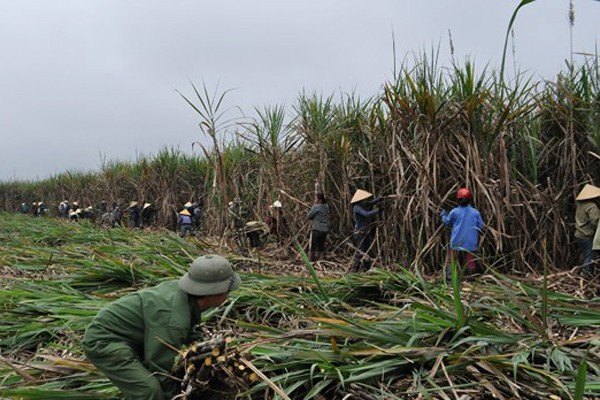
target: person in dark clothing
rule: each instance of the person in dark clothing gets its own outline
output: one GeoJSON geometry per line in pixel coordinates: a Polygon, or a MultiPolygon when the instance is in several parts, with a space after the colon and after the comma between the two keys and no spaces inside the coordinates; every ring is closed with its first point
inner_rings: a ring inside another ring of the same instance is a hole
{"type": "Polygon", "coordinates": [[[60,218],[68,218],[69,211],[70,209],[70,205],[68,201],[66,200],[64,200],[59,204],[58,209],[58,213],[60,218]]]}
{"type": "Polygon", "coordinates": [[[330,213],[328,204],[326,202],[324,194],[320,192],[316,192],[314,198],[314,204],[307,215],[307,219],[312,220],[312,228],[311,241],[309,253],[309,259],[314,262],[321,258],[325,250],[325,244],[328,232],[330,227],[329,218],[330,213]]]}
{"type": "Polygon", "coordinates": [[[144,203],[141,213],[142,226],[145,228],[151,226],[155,214],[155,210],[152,205],[151,203],[144,203]]]}
{"type": "Polygon", "coordinates": [[[129,209],[130,213],[131,225],[132,228],[139,228],[140,226],[140,210],[136,201],[132,201],[130,204],[129,209]]]}
{"type": "Polygon", "coordinates": [[[44,216],[46,214],[47,208],[45,204],[41,201],[37,203],[37,207],[35,212],[35,216],[40,217],[44,216]]]}
{"type": "Polygon", "coordinates": [[[78,221],[81,215],[81,209],[78,208],[78,209],[70,211],[69,212],[68,219],[71,221],[78,221]]]}
{"type": "Polygon", "coordinates": [[[96,215],[95,211],[93,207],[94,206],[89,206],[81,210],[80,217],[82,219],[94,220],[96,215]]]}
{"type": "Polygon", "coordinates": [[[370,270],[372,262],[370,255],[374,234],[375,227],[374,224],[381,210],[373,207],[384,200],[381,198],[373,198],[373,194],[363,190],[358,189],[351,200],[351,204],[353,204],[353,213],[355,225],[354,227],[353,242],[356,249],[353,259],[351,270],[353,272],[358,272],[362,270],[370,270]]]}
{"type": "Polygon", "coordinates": [[[193,225],[195,230],[197,231],[201,228],[200,227],[202,220],[202,209],[199,203],[195,202],[196,203],[192,203],[192,209],[191,213],[193,225]]]}
{"type": "Polygon", "coordinates": [[[20,207],[19,210],[20,213],[25,214],[29,213],[30,210],[27,204],[23,202],[20,207]]]}
{"type": "Polygon", "coordinates": [[[83,348],[86,356],[123,394],[126,400],[164,400],[174,398],[179,392],[179,381],[169,375],[177,354],[177,350],[199,339],[198,328],[201,322],[201,312],[221,305],[227,300],[229,293],[240,286],[241,281],[228,260],[218,255],[205,255],[194,260],[186,274],[179,279],[169,280],[158,285],[126,295],[100,310],[86,329],[83,340],[83,348]]]}
{"type": "Polygon", "coordinates": [[[109,211],[108,210],[107,202],[104,200],[103,199],[98,207],[98,209],[100,214],[103,214],[109,211]]]}
{"type": "Polygon", "coordinates": [[[113,228],[114,228],[121,225],[122,214],[120,208],[116,202],[113,202],[110,217],[110,222],[113,228]]]}

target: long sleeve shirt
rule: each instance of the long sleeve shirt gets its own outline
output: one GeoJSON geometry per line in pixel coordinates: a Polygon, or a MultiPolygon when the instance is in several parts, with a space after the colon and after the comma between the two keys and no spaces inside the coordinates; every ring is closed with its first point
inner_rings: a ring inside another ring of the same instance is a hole
{"type": "MultiPolygon", "coordinates": [[[[97,341],[125,343],[134,350],[148,371],[168,374],[174,362],[176,351],[165,345],[167,343],[175,348],[179,348],[191,341],[194,325],[199,322],[200,313],[192,303],[188,294],[179,289],[177,280],[170,280],[156,286],[127,295],[115,301],[99,311],[86,330],[83,342],[84,346],[91,346],[97,341]]],[[[166,377],[162,374],[157,374],[159,381],[167,381],[166,377]]]]}
{"type": "Polygon", "coordinates": [[[472,252],[477,250],[479,234],[484,225],[480,214],[478,210],[468,204],[467,206],[460,206],[453,209],[449,213],[443,212],[441,216],[444,224],[452,227],[450,249],[455,250],[469,251],[472,252]]]}
{"type": "Polygon", "coordinates": [[[191,225],[192,223],[192,221],[191,216],[185,215],[180,215],[178,219],[178,223],[181,225],[191,225]]]}
{"type": "Polygon", "coordinates": [[[329,232],[329,213],[330,215],[329,207],[326,203],[318,203],[313,205],[309,212],[307,216],[308,219],[312,220],[312,230],[323,232],[329,232]]]}
{"type": "Polygon", "coordinates": [[[575,217],[575,237],[579,239],[592,239],[594,235],[600,219],[600,210],[594,201],[577,201],[575,217]]]}
{"type": "MultiPolygon", "coordinates": [[[[355,223],[354,231],[362,231],[367,230],[375,220],[380,210],[376,209],[369,210],[363,203],[359,203],[354,205],[353,212],[355,223]]],[[[367,205],[376,204],[381,200],[377,199],[367,203],[367,205]]]]}

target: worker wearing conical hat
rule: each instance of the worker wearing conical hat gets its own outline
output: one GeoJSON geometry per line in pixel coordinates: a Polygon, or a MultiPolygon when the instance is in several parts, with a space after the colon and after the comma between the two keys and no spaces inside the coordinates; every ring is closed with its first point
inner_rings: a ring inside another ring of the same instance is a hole
{"type": "Polygon", "coordinates": [[[24,202],[22,202],[20,207],[19,210],[20,213],[25,214],[29,213],[29,206],[24,202]]]}
{"type": "Polygon", "coordinates": [[[136,201],[132,201],[129,206],[130,218],[131,227],[134,228],[139,228],[140,226],[140,209],[138,206],[138,202],[136,201]]]}
{"type": "Polygon", "coordinates": [[[141,215],[142,225],[144,228],[149,227],[152,223],[152,221],[155,211],[151,203],[146,202],[143,206],[141,211],[141,215]]]}
{"type": "Polygon", "coordinates": [[[593,262],[596,257],[593,248],[593,239],[600,220],[600,209],[598,206],[598,200],[600,197],[600,188],[590,184],[586,184],[576,198],[575,229],[575,239],[581,249],[583,256],[583,271],[587,274],[592,274],[594,270],[593,262]]]}
{"type": "Polygon", "coordinates": [[[124,296],[100,310],[86,329],[83,340],[83,348],[86,356],[123,394],[125,399],[162,400],[181,397],[180,381],[173,377],[171,370],[179,349],[197,340],[201,314],[205,310],[219,306],[227,300],[229,293],[240,286],[241,281],[228,260],[218,255],[205,255],[194,260],[189,267],[188,272],[179,279],[168,280],[156,286],[144,289],[124,296]]]}
{"type": "Polygon", "coordinates": [[[379,208],[373,208],[373,206],[381,202],[383,198],[374,198],[373,194],[364,190],[358,189],[350,201],[353,206],[354,225],[353,242],[356,249],[353,259],[351,270],[353,272],[358,272],[362,270],[369,270],[372,263],[370,253],[372,253],[372,247],[375,227],[374,224],[381,211],[379,208]]]}
{"type": "Polygon", "coordinates": [[[281,244],[287,237],[288,229],[287,221],[284,215],[283,209],[283,205],[280,200],[275,200],[269,207],[269,213],[264,221],[268,228],[269,234],[276,236],[277,242],[281,244]]]}
{"type": "Polygon", "coordinates": [[[188,232],[192,235],[195,234],[192,221],[191,214],[187,209],[184,209],[179,212],[178,224],[180,229],[179,236],[184,238],[188,232]]]}
{"type": "Polygon", "coordinates": [[[37,201],[37,207],[35,213],[35,214],[37,217],[41,217],[45,215],[47,208],[43,201],[39,201],[38,203],[37,201]]]}

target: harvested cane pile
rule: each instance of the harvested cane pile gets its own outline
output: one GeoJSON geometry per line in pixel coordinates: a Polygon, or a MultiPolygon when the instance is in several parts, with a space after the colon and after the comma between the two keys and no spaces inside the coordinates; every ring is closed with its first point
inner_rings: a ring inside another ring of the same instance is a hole
{"type": "Polygon", "coordinates": [[[258,374],[247,367],[249,363],[235,350],[228,348],[228,344],[234,339],[216,334],[208,340],[195,342],[181,354],[174,367],[174,376],[181,379],[181,393],[177,398],[186,400],[235,399],[239,393],[245,392],[251,384],[258,380],[258,374]]]}

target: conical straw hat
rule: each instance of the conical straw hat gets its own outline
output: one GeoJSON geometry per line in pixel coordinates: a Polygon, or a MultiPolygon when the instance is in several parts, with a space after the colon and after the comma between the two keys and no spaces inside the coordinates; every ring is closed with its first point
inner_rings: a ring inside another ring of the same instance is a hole
{"type": "Polygon", "coordinates": [[[188,201],[188,202],[184,204],[184,208],[185,207],[187,208],[192,207],[192,203],[188,201]]]}
{"type": "Polygon", "coordinates": [[[185,215],[189,216],[191,215],[189,211],[186,209],[184,209],[181,211],[180,212],[181,215],[185,215]]]}
{"type": "Polygon", "coordinates": [[[145,209],[151,206],[151,203],[146,203],[143,205],[143,209],[145,209]]]}
{"type": "Polygon", "coordinates": [[[353,204],[369,198],[373,196],[374,195],[366,191],[359,189],[355,192],[355,193],[351,200],[351,204],[353,204]]]}
{"type": "Polygon", "coordinates": [[[587,183],[578,195],[577,194],[576,200],[580,201],[585,200],[593,199],[599,197],[600,197],[600,188],[597,187],[593,185],[588,184],[587,183]]]}
{"type": "Polygon", "coordinates": [[[129,206],[129,208],[131,208],[137,205],[139,203],[136,201],[132,201],[129,206]]]}

